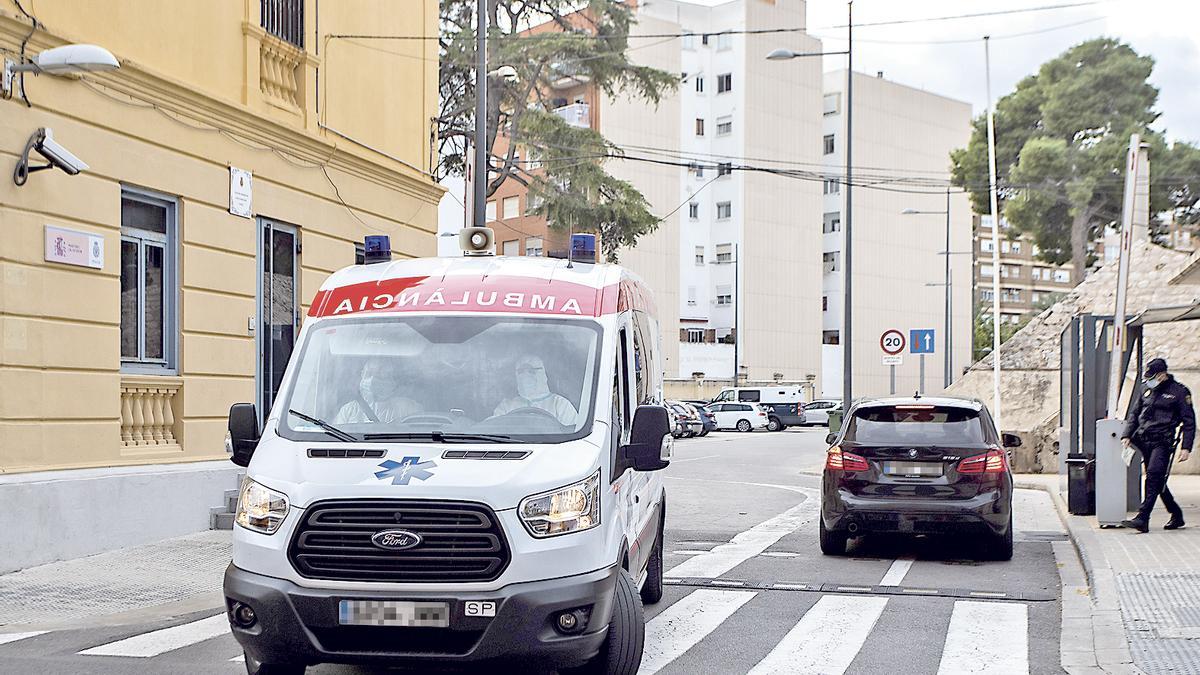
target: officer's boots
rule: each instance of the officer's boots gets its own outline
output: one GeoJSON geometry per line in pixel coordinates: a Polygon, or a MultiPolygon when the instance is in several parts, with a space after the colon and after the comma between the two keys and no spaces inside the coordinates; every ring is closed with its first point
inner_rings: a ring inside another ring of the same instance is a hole
{"type": "Polygon", "coordinates": [[[1182,513],[1177,514],[1173,514],[1168,522],[1164,526],[1164,530],[1173,530],[1182,528],[1185,524],[1182,513]]]}
{"type": "Polygon", "coordinates": [[[1123,520],[1120,524],[1124,527],[1136,530],[1141,533],[1147,533],[1149,530],[1149,524],[1148,519],[1139,515],[1132,519],[1123,520]]]}

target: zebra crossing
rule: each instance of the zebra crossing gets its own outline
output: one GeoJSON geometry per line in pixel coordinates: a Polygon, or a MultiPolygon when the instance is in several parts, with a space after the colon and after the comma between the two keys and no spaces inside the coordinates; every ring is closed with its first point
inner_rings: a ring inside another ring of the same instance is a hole
{"type": "MultiPolygon", "coordinates": [[[[1028,603],[940,598],[936,599],[862,594],[802,593],[761,590],[673,587],[661,605],[648,612],[644,655],[639,675],[699,672],[746,673],[750,675],[884,672],[870,666],[880,654],[873,654],[872,637],[887,622],[889,631],[913,622],[911,633],[905,639],[911,650],[898,665],[925,664],[905,669],[915,673],[1002,675],[1030,673],[1028,603]],[[918,616],[941,627],[933,633],[919,625],[918,616]]],[[[243,658],[229,631],[224,613],[217,613],[120,637],[95,645],[61,643],[67,654],[94,664],[98,660],[155,663],[165,672],[186,668],[190,672],[239,672],[243,658]]],[[[50,639],[54,633],[38,632],[0,634],[0,655],[26,643],[28,652],[39,651],[38,642],[50,639]]]]}

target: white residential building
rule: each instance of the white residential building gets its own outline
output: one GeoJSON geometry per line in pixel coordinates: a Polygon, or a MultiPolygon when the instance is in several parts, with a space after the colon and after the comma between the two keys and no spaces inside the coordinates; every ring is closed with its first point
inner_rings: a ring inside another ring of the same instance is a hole
{"type": "Polygon", "coordinates": [[[656,0],[641,6],[638,12],[678,24],[689,36],[681,40],[680,153],[696,162],[696,168],[682,170],[678,248],[680,345],[677,372],[667,372],[668,377],[731,378],[734,370],[735,342],[741,377],[751,381],[817,382],[821,363],[821,262],[813,253],[821,248],[821,230],[808,225],[822,207],[821,184],[759,172],[721,169],[721,164],[765,166],[817,166],[820,160],[822,76],[819,57],[780,63],[765,60],[766,53],[780,47],[801,51],[821,51],[821,42],[802,33],[745,34],[753,30],[806,25],[803,0],[734,0],[711,8],[672,0],[656,0]]]}
{"type": "MultiPolygon", "coordinates": [[[[925,392],[943,389],[946,319],[944,293],[947,204],[950,212],[953,372],[961,373],[971,363],[973,251],[972,215],[968,197],[954,189],[949,196],[943,186],[949,177],[949,153],[967,144],[972,114],[970,104],[865,74],[855,72],[853,88],[853,267],[852,366],[854,396],[886,395],[892,391],[890,367],[883,364],[880,340],[885,330],[896,329],[908,337],[913,329],[935,329],[935,352],[925,357],[925,392]],[[922,212],[903,216],[906,208],[922,212]]],[[[821,392],[841,397],[843,365],[843,302],[845,185],[845,69],[824,75],[823,131],[820,145],[824,162],[823,209],[821,218],[824,298],[821,392]]],[[[906,346],[902,364],[896,367],[895,392],[908,394],[921,388],[920,359],[906,346]]]]}

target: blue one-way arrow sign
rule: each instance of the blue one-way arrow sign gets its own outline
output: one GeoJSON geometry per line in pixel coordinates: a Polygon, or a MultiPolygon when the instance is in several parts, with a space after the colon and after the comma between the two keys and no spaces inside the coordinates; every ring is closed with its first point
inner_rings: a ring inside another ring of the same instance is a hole
{"type": "Polygon", "coordinates": [[[910,331],[910,352],[913,354],[918,354],[935,353],[935,329],[914,329],[910,331]]]}

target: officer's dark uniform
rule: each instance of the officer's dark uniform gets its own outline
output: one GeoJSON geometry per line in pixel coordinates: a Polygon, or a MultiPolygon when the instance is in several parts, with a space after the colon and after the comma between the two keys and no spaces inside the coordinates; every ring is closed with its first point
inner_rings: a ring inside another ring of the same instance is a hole
{"type": "MultiPolygon", "coordinates": [[[[1146,474],[1145,479],[1144,499],[1135,519],[1123,523],[1142,531],[1147,529],[1151,512],[1160,495],[1164,505],[1172,516],[1167,528],[1174,529],[1183,525],[1182,511],[1166,486],[1176,442],[1176,429],[1182,425],[1182,447],[1190,451],[1195,440],[1196,424],[1190,391],[1168,374],[1166,379],[1153,388],[1147,386],[1130,408],[1121,439],[1129,439],[1141,450],[1146,474]]],[[[1146,367],[1147,380],[1167,371],[1167,364],[1161,359],[1153,359],[1146,367]]]]}

